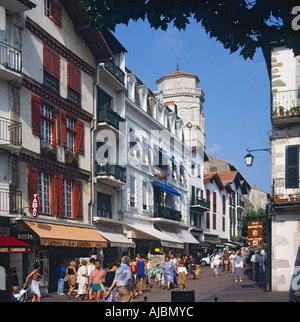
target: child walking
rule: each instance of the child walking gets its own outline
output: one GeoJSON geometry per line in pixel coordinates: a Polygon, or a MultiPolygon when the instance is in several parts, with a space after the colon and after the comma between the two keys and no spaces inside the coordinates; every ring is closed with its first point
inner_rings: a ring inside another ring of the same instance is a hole
{"type": "Polygon", "coordinates": [[[177,269],[178,277],[178,284],[180,288],[180,290],[185,290],[185,282],[188,275],[187,269],[186,268],[184,264],[181,260],[180,265],[177,269]]]}
{"type": "Polygon", "coordinates": [[[157,284],[157,288],[161,288],[161,281],[162,273],[162,269],[161,269],[159,264],[156,265],[155,274],[155,280],[157,284]]]}

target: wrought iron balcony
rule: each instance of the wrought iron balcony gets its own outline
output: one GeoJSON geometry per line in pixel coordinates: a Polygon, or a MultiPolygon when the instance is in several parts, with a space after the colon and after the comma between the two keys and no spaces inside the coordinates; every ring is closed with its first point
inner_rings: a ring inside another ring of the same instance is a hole
{"type": "Polygon", "coordinates": [[[97,108],[97,122],[100,123],[106,123],[110,125],[119,131],[120,129],[120,122],[125,122],[125,119],[121,117],[118,113],[115,112],[110,108],[106,106],[102,106],[97,108]]]}
{"type": "Polygon", "coordinates": [[[0,189],[0,212],[6,212],[10,214],[21,214],[22,212],[22,191],[4,189],[0,189]]]}
{"type": "Polygon", "coordinates": [[[113,61],[108,61],[104,63],[104,65],[105,69],[109,71],[118,81],[122,83],[122,85],[125,85],[124,78],[125,80],[125,73],[118,67],[117,67],[113,61]]]}
{"type": "Polygon", "coordinates": [[[208,201],[205,199],[198,198],[196,197],[192,197],[190,200],[190,207],[194,209],[193,210],[203,211],[207,211],[210,210],[210,201],[208,201]]]}
{"type": "Polygon", "coordinates": [[[300,94],[299,90],[290,90],[286,91],[280,91],[272,93],[272,118],[273,124],[277,124],[292,123],[300,122],[300,94]]]}
{"type": "Polygon", "coordinates": [[[98,177],[105,177],[107,180],[107,184],[112,185],[119,185],[117,181],[122,184],[126,183],[126,167],[123,167],[119,165],[114,165],[107,163],[103,165],[99,165],[96,161],[96,167],[95,176],[98,177]],[[112,180],[109,178],[113,178],[112,180]]]}
{"type": "Polygon", "coordinates": [[[296,202],[300,204],[300,178],[295,177],[297,178],[291,178],[291,180],[287,180],[287,178],[279,178],[273,179],[273,185],[272,200],[273,200],[275,204],[286,203],[291,204],[296,202]]]}
{"type": "Polygon", "coordinates": [[[154,205],[154,210],[153,217],[156,218],[160,218],[172,220],[180,222],[182,217],[180,211],[162,206],[158,205],[154,205]]]}
{"type": "MultiPolygon", "coordinates": [[[[20,74],[21,74],[22,66],[22,53],[20,50],[13,47],[5,43],[1,42],[0,43],[0,64],[4,66],[5,70],[9,72],[10,71],[20,74]]],[[[6,79],[12,79],[15,77],[11,78],[10,76],[6,76],[9,77],[6,79]]]]}
{"type": "Polygon", "coordinates": [[[4,145],[17,146],[21,146],[22,142],[22,124],[19,122],[13,121],[9,119],[2,117],[0,117],[0,146],[4,145]]]}

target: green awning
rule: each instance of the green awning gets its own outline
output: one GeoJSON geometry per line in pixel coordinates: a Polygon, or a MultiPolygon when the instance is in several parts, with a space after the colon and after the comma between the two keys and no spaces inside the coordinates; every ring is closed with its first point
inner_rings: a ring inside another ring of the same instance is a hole
{"type": "Polygon", "coordinates": [[[204,241],[206,242],[219,247],[221,248],[225,248],[227,246],[219,242],[214,241],[210,241],[206,240],[204,241]]]}

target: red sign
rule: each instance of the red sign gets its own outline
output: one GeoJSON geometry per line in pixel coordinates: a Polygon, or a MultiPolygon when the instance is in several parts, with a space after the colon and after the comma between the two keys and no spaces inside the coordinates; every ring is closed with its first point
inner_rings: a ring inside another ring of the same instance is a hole
{"type": "Polygon", "coordinates": [[[39,198],[37,193],[33,194],[33,197],[31,205],[31,212],[33,216],[33,217],[37,217],[39,208],[40,207],[39,198]]]}
{"type": "Polygon", "coordinates": [[[254,222],[248,222],[248,246],[253,246],[262,245],[263,243],[263,222],[261,221],[258,221],[254,222]]]}

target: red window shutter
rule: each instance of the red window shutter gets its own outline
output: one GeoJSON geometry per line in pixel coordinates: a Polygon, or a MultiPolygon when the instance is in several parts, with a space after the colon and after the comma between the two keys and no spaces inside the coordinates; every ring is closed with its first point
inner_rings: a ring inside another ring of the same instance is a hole
{"type": "Polygon", "coordinates": [[[59,217],[63,217],[64,216],[63,199],[63,176],[64,175],[60,174],[58,180],[58,215],[59,217]]]}
{"type": "Polygon", "coordinates": [[[208,228],[209,230],[210,226],[210,214],[208,211],[206,214],[206,228],[208,228]]]}
{"type": "Polygon", "coordinates": [[[31,101],[32,111],[31,109],[32,117],[32,133],[35,135],[40,136],[41,134],[41,127],[40,112],[41,106],[40,108],[41,102],[40,98],[33,95],[31,95],[31,101]]]}
{"type": "Polygon", "coordinates": [[[65,147],[67,146],[67,122],[66,124],[67,119],[67,115],[65,111],[61,111],[61,125],[62,139],[61,137],[62,141],[62,146],[65,147]]]}
{"type": "Polygon", "coordinates": [[[44,63],[43,61],[44,70],[50,74],[51,75],[58,79],[60,79],[60,56],[53,50],[45,44],[44,45],[44,63]]]}
{"type": "Polygon", "coordinates": [[[55,120],[56,136],[56,141],[57,145],[60,145],[61,141],[60,128],[60,110],[58,109],[56,109],[55,114],[55,120]]]}
{"type": "Polygon", "coordinates": [[[71,63],[68,63],[68,86],[69,86],[74,90],[79,93],[81,93],[81,71],[71,63]]]}
{"type": "Polygon", "coordinates": [[[28,203],[29,209],[30,209],[34,193],[38,193],[38,173],[37,168],[32,166],[28,166],[27,169],[28,187],[28,203]]]}
{"type": "Polygon", "coordinates": [[[59,4],[57,2],[53,1],[52,2],[52,14],[53,20],[60,28],[61,26],[61,8],[59,4]]]}
{"type": "Polygon", "coordinates": [[[82,155],[84,155],[84,122],[79,120],[76,121],[75,129],[76,133],[75,140],[75,151],[82,155]]]}
{"type": "Polygon", "coordinates": [[[210,201],[210,190],[208,189],[206,189],[206,200],[209,201],[210,201]]]}
{"type": "Polygon", "coordinates": [[[216,229],[216,215],[214,212],[213,217],[213,229],[216,229]]]}
{"type": "Polygon", "coordinates": [[[213,211],[216,212],[217,203],[216,196],[216,192],[213,192],[213,211]]]}
{"type": "Polygon", "coordinates": [[[75,219],[82,220],[83,218],[83,210],[82,191],[82,182],[74,179],[73,184],[72,205],[73,211],[73,218],[75,219]]]}

